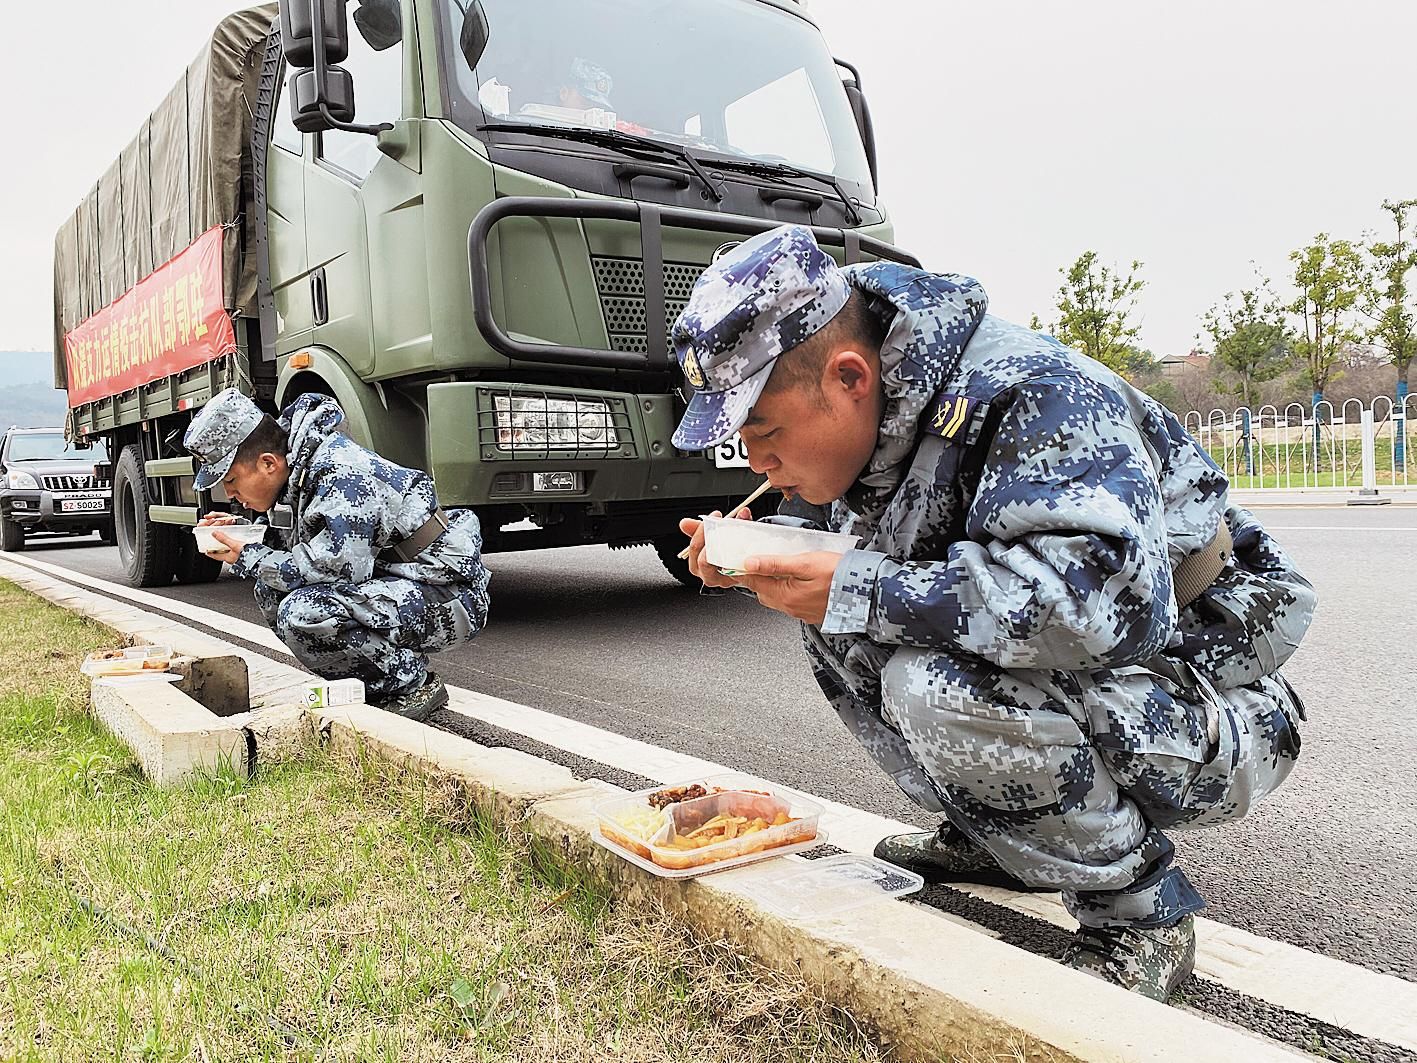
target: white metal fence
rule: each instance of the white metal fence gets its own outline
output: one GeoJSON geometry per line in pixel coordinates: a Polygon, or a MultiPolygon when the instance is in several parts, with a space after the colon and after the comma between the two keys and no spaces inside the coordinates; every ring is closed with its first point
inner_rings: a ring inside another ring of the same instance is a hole
{"type": "Polygon", "coordinates": [[[1408,396],[1401,404],[1382,396],[1368,404],[1355,399],[1336,406],[1327,401],[1312,405],[1293,403],[1281,408],[1274,405],[1188,413],[1183,419],[1187,431],[1196,437],[1229,477],[1232,487],[1244,489],[1334,489],[1356,491],[1365,486],[1362,438],[1365,421],[1371,418],[1372,439],[1370,482],[1377,487],[1417,486],[1417,433],[1411,426],[1417,411],[1417,396],[1408,396]]]}

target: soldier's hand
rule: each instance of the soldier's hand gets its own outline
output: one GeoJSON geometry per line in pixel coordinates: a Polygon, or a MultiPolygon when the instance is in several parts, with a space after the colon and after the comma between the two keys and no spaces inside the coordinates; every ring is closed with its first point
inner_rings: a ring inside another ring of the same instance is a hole
{"type": "Polygon", "coordinates": [[[236,523],[238,519],[234,514],[219,512],[211,512],[202,515],[198,522],[198,526],[218,526],[231,525],[236,523]]]}
{"type": "Polygon", "coordinates": [[[745,560],[746,574],[738,579],[739,584],[752,590],[763,605],[815,626],[820,626],[825,617],[831,587],[836,569],[844,555],[840,553],[819,551],[795,555],[771,555],[752,557],[745,560]]]}
{"type": "MultiPolygon", "coordinates": [[[[725,588],[741,585],[738,578],[726,575],[721,570],[707,562],[702,556],[705,546],[705,534],[702,520],[686,518],[680,521],[680,530],[690,538],[688,563],[690,571],[708,587],[725,588]]],[[[741,519],[752,520],[751,511],[745,507],[736,515],[741,519]]],[[[721,516],[721,512],[715,511],[712,516],[721,516]]]]}
{"type": "Polygon", "coordinates": [[[230,565],[235,564],[245,544],[241,543],[224,533],[217,531],[212,534],[214,539],[225,546],[226,550],[214,550],[206,552],[206,556],[230,565]]]}

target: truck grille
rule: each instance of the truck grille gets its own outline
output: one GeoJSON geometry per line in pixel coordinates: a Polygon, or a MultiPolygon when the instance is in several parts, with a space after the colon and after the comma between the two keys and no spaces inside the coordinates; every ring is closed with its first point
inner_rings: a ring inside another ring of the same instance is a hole
{"type": "MultiPolygon", "coordinates": [[[[614,350],[637,353],[647,353],[647,318],[645,302],[643,263],[639,259],[592,255],[592,264],[609,337],[609,347],[614,350]]],[[[664,266],[665,308],[664,328],[667,335],[686,304],[693,286],[705,267],[697,264],[666,262],[664,266]]]]}
{"type": "Polygon", "coordinates": [[[41,477],[42,486],[45,490],[54,491],[75,491],[108,490],[110,486],[108,481],[96,479],[93,475],[51,475],[41,477]]]}

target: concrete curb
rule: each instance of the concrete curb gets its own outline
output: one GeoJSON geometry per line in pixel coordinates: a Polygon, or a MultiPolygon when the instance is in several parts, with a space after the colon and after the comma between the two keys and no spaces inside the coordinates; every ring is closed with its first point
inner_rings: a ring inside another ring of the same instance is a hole
{"type": "Polygon", "coordinates": [[[707,937],[727,939],[757,961],[807,982],[862,1023],[902,1060],[928,1060],[1008,1051],[1028,1060],[1107,1061],[1292,1061],[1303,1056],[1257,1036],[1137,997],[1009,945],[927,906],[884,901],[839,918],[791,922],[758,907],[746,893],[748,884],[783,874],[782,861],[769,861],[687,882],[658,879],[609,854],[591,840],[591,803],[603,795],[621,792],[605,783],[577,780],[568,769],[514,749],[489,747],[361,705],[309,715],[290,706],[288,695],[308,677],[296,669],[0,559],[0,575],[37,594],[142,641],[162,641],[191,656],[240,655],[249,662],[255,711],[221,721],[239,727],[257,744],[257,760],[318,736],[338,750],[359,749],[464,786],[471,798],[511,830],[537,840],[566,861],[604,878],[622,903],[668,912],[707,937]]]}
{"type": "Polygon", "coordinates": [[[228,765],[243,776],[253,769],[245,728],[218,717],[175,686],[160,682],[146,682],[141,685],[112,685],[97,680],[91,691],[91,713],[129,746],[137,757],[146,776],[158,787],[176,786],[202,773],[211,774],[228,765]]]}

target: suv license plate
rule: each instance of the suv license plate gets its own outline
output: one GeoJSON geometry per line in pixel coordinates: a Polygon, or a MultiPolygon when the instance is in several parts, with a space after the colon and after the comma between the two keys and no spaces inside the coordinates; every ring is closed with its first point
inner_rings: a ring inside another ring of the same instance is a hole
{"type": "Polygon", "coordinates": [[[739,434],[735,433],[732,437],[724,441],[714,448],[714,460],[717,468],[750,468],[746,447],[739,434]]]}
{"type": "Polygon", "coordinates": [[[60,500],[60,512],[103,512],[107,510],[107,501],[103,499],[77,499],[73,500],[60,500]]]}

